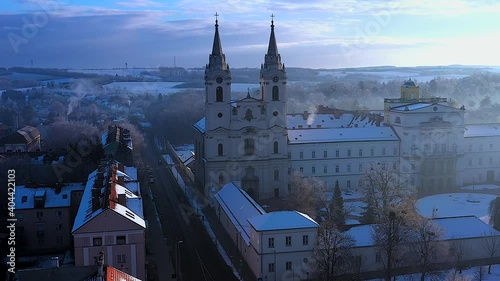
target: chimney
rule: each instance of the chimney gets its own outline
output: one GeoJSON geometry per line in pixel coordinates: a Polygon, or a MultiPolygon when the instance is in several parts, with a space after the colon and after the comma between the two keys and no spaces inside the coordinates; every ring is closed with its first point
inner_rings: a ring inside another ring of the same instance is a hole
{"type": "Polygon", "coordinates": [[[306,120],[307,120],[309,115],[308,111],[304,111],[303,115],[303,119],[306,120]]]}
{"type": "Polygon", "coordinates": [[[103,187],[103,181],[94,181],[93,189],[94,188],[99,189],[103,187]]]}
{"type": "Polygon", "coordinates": [[[99,198],[101,196],[101,192],[100,188],[94,188],[96,187],[92,188],[92,197],[95,197],[99,198]]]}
{"type": "Polygon", "coordinates": [[[55,193],[58,194],[61,192],[62,187],[60,183],[58,181],[55,185],[55,193]]]}
{"type": "Polygon", "coordinates": [[[123,194],[118,194],[118,204],[119,204],[126,207],[126,194],[122,193],[123,194]]]}
{"type": "Polygon", "coordinates": [[[124,176],[118,176],[118,184],[122,186],[124,186],[124,176]]]}
{"type": "Polygon", "coordinates": [[[57,257],[53,257],[52,256],[51,261],[52,268],[59,268],[59,258],[57,257]]]}
{"type": "Polygon", "coordinates": [[[119,163],[118,166],[118,170],[124,172],[124,164],[123,163],[119,163]]]}
{"type": "Polygon", "coordinates": [[[92,197],[92,210],[93,212],[96,211],[101,208],[100,198],[98,197],[92,197]]]}

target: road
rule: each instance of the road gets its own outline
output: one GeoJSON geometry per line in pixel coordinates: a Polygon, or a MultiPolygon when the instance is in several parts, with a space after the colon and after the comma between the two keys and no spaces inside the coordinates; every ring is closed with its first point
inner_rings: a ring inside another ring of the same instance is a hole
{"type": "Polygon", "coordinates": [[[170,251],[170,256],[176,268],[176,252],[180,252],[180,273],[177,280],[184,281],[190,281],[215,280],[228,281],[237,280],[229,266],[227,266],[217,250],[214,244],[199,220],[195,215],[186,215],[186,213],[195,214],[192,210],[187,200],[177,184],[171,172],[165,163],[159,165],[158,161],[161,157],[152,141],[150,141],[143,151],[143,163],[151,166],[153,176],[155,177],[155,182],[150,185],[154,200],[163,229],[163,233],[170,251]]]}

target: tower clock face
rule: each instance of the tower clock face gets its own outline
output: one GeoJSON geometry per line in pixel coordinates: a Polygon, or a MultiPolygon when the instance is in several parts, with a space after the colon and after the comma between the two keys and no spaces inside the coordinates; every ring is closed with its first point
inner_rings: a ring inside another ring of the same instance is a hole
{"type": "Polygon", "coordinates": [[[277,76],[273,76],[272,79],[273,82],[276,83],[280,80],[279,79],[277,76]]]}
{"type": "Polygon", "coordinates": [[[216,78],[216,82],[220,84],[221,83],[223,82],[223,78],[219,76],[219,77],[216,78]]]}

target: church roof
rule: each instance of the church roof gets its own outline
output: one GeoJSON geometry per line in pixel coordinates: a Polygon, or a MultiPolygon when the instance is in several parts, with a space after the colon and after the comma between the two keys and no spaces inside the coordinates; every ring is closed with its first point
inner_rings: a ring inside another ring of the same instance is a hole
{"type": "Polygon", "coordinates": [[[320,143],[331,142],[344,142],[367,141],[399,141],[398,137],[391,127],[387,127],[382,127],[349,128],[336,128],[314,129],[310,129],[288,130],[288,137],[290,145],[291,144],[320,143]]]}

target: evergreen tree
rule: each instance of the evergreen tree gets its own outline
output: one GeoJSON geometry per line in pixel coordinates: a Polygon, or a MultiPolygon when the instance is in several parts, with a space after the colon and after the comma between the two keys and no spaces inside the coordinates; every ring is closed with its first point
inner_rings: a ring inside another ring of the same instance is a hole
{"type": "Polygon", "coordinates": [[[493,200],[492,200],[489,206],[490,218],[490,224],[497,230],[499,230],[500,228],[500,197],[497,197],[493,200]]]}
{"type": "Polygon", "coordinates": [[[330,203],[330,208],[332,213],[332,217],[333,221],[335,224],[339,229],[344,227],[346,219],[346,216],[344,206],[344,201],[341,192],[338,180],[337,180],[335,184],[334,193],[330,203]]]}
{"type": "Polygon", "coordinates": [[[376,201],[375,203],[376,198],[374,194],[367,194],[367,196],[365,196],[363,200],[366,204],[366,205],[367,206],[363,207],[364,211],[361,218],[360,222],[364,224],[368,224],[375,223],[376,217],[376,201]]]}

